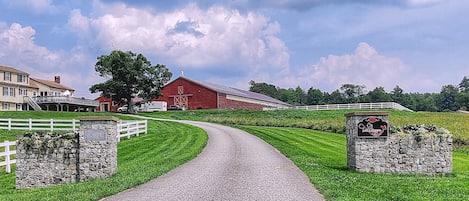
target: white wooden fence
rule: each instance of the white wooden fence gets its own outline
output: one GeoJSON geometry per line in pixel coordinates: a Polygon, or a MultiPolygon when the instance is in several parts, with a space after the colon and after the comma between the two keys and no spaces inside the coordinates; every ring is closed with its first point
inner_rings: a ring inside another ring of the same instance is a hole
{"type": "Polygon", "coordinates": [[[0,159],[4,158],[3,159],[3,161],[0,160],[0,167],[5,166],[5,171],[8,173],[12,172],[11,171],[11,164],[15,164],[16,162],[16,160],[11,158],[13,157],[11,156],[16,155],[16,149],[14,150],[11,149],[11,146],[16,146],[16,142],[15,141],[11,142],[10,141],[6,141],[2,143],[0,143],[0,151],[3,147],[3,152],[0,152],[0,159]]]}
{"type": "MultiPolygon", "coordinates": [[[[79,129],[79,120],[43,120],[21,119],[0,119],[0,129],[17,130],[45,130],[49,131],[62,130],[68,130],[70,131],[79,129]]],[[[118,142],[120,142],[120,138],[125,137],[129,138],[133,135],[139,136],[141,134],[147,134],[147,120],[140,120],[136,121],[132,120],[133,121],[118,121],[117,126],[118,138],[118,142]]],[[[0,154],[0,167],[5,166],[5,171],[10,174],[11,170],[11,165],[16,163],[16,159],[13,159],[16,154],[16,148],[14,149],[10,148],[13,146],[16,146],[16,141],[6,141],[0,144],[0,152],[3,148],[3,150],[0,154]]]]}
{"type": "Polygon", "coordinates": [[[42,119],[15,119],[9,118],[7,119],[0,119],[0,129],[15,130],[30,130],[28,131],[37,130],[49,131],[72,130],[79,130],[79,120],[72,119],[72,120],[42,119]]]}
{"type": "Polygon", "coordinates": [[[119,143],[122,137],[127,137],[128,139],[133,135],[140,136],[138,135],[142,133],[145,134],[147,133],[147,120],[142,120],[138,121],[119,121],[119,123],[117,125],[117,129],[119,134],[118,139],[119,143]]]}
{"type": "Polygon", "coordinates": [[[335,104],[321,105],[299,106],[290,107],[272,108],[264,108],[264,110],[274,110],[291,109],[312,110],[337,110],[358,109],[396,109],[398,110],[413,111],[397,103],[393,102],[382,102],[380,103],[364,103],[342,104],[335,104]]]}

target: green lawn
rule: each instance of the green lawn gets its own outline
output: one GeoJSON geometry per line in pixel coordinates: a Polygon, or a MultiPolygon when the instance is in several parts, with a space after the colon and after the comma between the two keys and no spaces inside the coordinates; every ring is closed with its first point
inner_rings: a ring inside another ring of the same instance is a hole
{"type": "MultiPolygon", "coordinates": [[[[197,120],[233,125],[250,125],[280,127],[287,127],[304,128],[322,131],[345,134],[345,119],[344,115],[358,110],[342,110],[320,111],[292,110],[262,111],[236,110],[199,110],[195,111],[176,111],[145,113],[141,115],[163,118],[197,120]]],[[[414,112],[391,110],[385,110],[390,112],[390,121],[393,126],[403,126],[409,124],[433,124],[440,127],[448,129],[454,136],[456,146],[465,146],[469,147],[469,114],[458,113],[414,112]]]]}
{"type": "MultiPolygon", "coordinates": [[[[118,173],[109,178],[58,186],[37,189],[15,190],[15,173],[8,174],[4,172],[3,166],[0,170],[0,200],[98,200],[105,197],[146,182],[167,172],[197,156],[206,144],[207,140],[207,134],[202,130],[192,126],[171,122],[148,121],[148,134],[137,137],[133,137],[129,140],[125,139],[118,143],[118,173]]],[[[92,113],[53,113],[53,117],[62,119],[74,118],[78,115],[116,115],[114,114],[92,113]]],[[[43,114],[34,117],[36,112],[31,112],[32,118],[49,118],[51,117],[43,114]]],[[[15,118],[22,118],[23,113],[17,116],[11,115],[15,118]]],[[[5,132],[0,130],[0,136],[5,132]]],[[[2,111],[0,115],[4,118],[2,111]]]]}
{"type": "Polygon", "coordinates": [[[235,126],[257,136],[271,144],[292,160],[304,172],[305,172],[315,186],[328,200],[462,200],[469,200],[469,154],[458,152],[453,153],[453,164],[454,175],[449,177],[441,176],[427,176],[405,175],[379,174],[360,173],[347,170],[346,165],[346,139],[344,135],[296,128],[283,128],[248,126],[235,126]]]}

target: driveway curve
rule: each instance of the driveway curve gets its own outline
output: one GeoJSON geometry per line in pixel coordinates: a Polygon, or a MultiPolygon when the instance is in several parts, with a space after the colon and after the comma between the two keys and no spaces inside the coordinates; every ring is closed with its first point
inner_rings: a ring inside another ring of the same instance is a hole
{"type": "Polygon", "coordinates": [[[287,158],[274,148],[257,137],[238,129],[211,123],[188,121],[175,121],[196,126],[205,130],[208,135],[208,142],[205,148],[196,158],[165,174],[147,183],[103,199],[108,201],[119,200],[162,200],[166,201],[177,200],[299,200],[324,200],[323,196],[313,187],[306,175],[287,158]]]}

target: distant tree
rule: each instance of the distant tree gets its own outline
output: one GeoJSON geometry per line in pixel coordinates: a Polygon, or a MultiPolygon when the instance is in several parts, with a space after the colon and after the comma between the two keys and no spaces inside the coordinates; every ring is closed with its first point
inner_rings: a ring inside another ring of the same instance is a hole
{"type": "Polygon", "coordinates": [[[469,93],[462,92],[458,94],[457,99],[456,97],[457,102],[461,108],[459,109],[469,111],[469,93]]]}
{"type": "Polygon", "coordinates": [[[100,74],[98,75],[107,79],[105,82],[93,85],[89,88],[92,93],[100,92],[103,96],[108,97],[117,102],[125,102],[128,106],[129,112],[134,112],[132,98],[139,97],[149,100],[161,96],[160,91],[167,82],[171,79],[172,73],[167,69],[165,65],[157,64],[156,66],[152,66],[150,61],[146,57],[141,54],[137,54],[129,51],[127,52],[116,50],[107,55],[98,56],[98,60],[95,66],[95,70],[100,74]]]}
{"type": "Polygon", "coordinates": [[[446,85],[444,86],[443,86],[437,100],[437,104],[439,108],[439,111],[456,111],[459,109],[459,105],[456,100],[457,95],[458,97],[459,90],[456,86],[452,85],[446,85]]]}
{"type": "Polygon", "coordinates": [[[469,93],[469,76],[465,76],[458,86],[459,86],[459,90],[462,92],[467,93],[469,93]]]}
{"type": "Polygon", "coordinates": [[[385,91],[383,87],[376,87],[375,89],[367,93],[368,101],[371,102],[387,102],[392,101],[392,100],[391,96],[387,93],[385,91]]]}
{"type": "Polygon", "coordinates": [[[349,103],[355,103],[359,101],[359,97],[362,95],[365,88],[365,86],[363,85],[345,84],[343,84],[340,88],[341,93],[342,91],[343,96],[347,101],[349,103]]]}
{"type": "Polygon", "coordinates": [[[294,105],[298,105],[298,97],[294,89],[293,88],[285,89],[280,88],[279,91],[279,100],[280,100],[287,103],[294,105]]]}
{"type": "Polygon", "coordinates": [[[327,96],[326,101],[327,99],[327,104],[338,104],[347,103],[347,101],[343,95],[339,90],[336,90],[334,91],[330,94],[327,96]]]}
{"type": "Polygon", "coordinates": [[[392,90],[390,94],[391,94],[391,97],[394,103],[395,102],[401,104],[402,104],[403,100],[404,92],[404,90],[397,85],[396,86],[393,90],[392,90]]]}
{"type": "Polygon", "coordinates": [[[425,111],[434,112],[438,111],[438,107],[436,103],[436,101],[438,94],[424,93],[425,94],[415,93],[410,94],[415,103],[413,107],[410,107],[410,109],[417,111],[425,111]]]}
{"type": "Polygon", "coordinates": [[[263,94],[269,96],[273,98],[279,99],[279,93],[278,88],[274,85],[266,83],[256,83],[256,82],[251,80],[251,81],[249,82],[250,86],[249,92],[250,91],[263,94]]]}
{"type": "Polygon", "coordinates": [[[307,99],[305,91],[299,86],[298,85],[295,89],[295,94],[297,98],[296,102],[298,106],[299,105],[305,105],[306,103],[306,97],[307,99]]]}
{"type": "Polygon", "coordinates": [[[316,105],[325,104],[324,99],[324,94],[321,90],[310,87],[307,92],[306,99],[306,104],[309,105],[316,105]]]}
{"type": "Polygon", "coordinates": [[[461,82],[458,86],[459,86],[460,93],[458,95],[456,99],[457,103],[458,103],[462,110],[468,110],[469,112],[469,77],[467,76],[465,76],[461,82]]]}

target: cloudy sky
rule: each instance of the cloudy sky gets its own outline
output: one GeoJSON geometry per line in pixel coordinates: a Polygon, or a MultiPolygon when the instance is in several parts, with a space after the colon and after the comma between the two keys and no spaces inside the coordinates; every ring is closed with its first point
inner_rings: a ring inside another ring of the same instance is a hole
{"type": "Polygon", "coordinates": [[[209,0],[191,1],[183,0],[161,1],[142,0],[126,1],[104,0],[85,1],[77,0],[0,0],[0,65],[14,67],[30,73],[32,77],[53,80],[54,75],[60,75],[63,84],[76,89],[76,96],[94,98],[100,94],[90,94],[88,89],[93,84],[103,81],[93,69],[98,56],[107,54],[116,49],[144,54],[154,64],[165,64],[173,74],[173,79],[179,77],[183,71],[186,77],[248,90],[250,80],[270,83],[283,88],[300,86],[306,90],[311,87],[331,92],[346,83],[365,85],[368,91],[380,85],[390,92],[397,84],[407,92],[439,92],[443,85],[459,83],[465,75],[469,75],[469,1],[463,0],[262,0],[255,1],[241,0],[209,0]]]}

